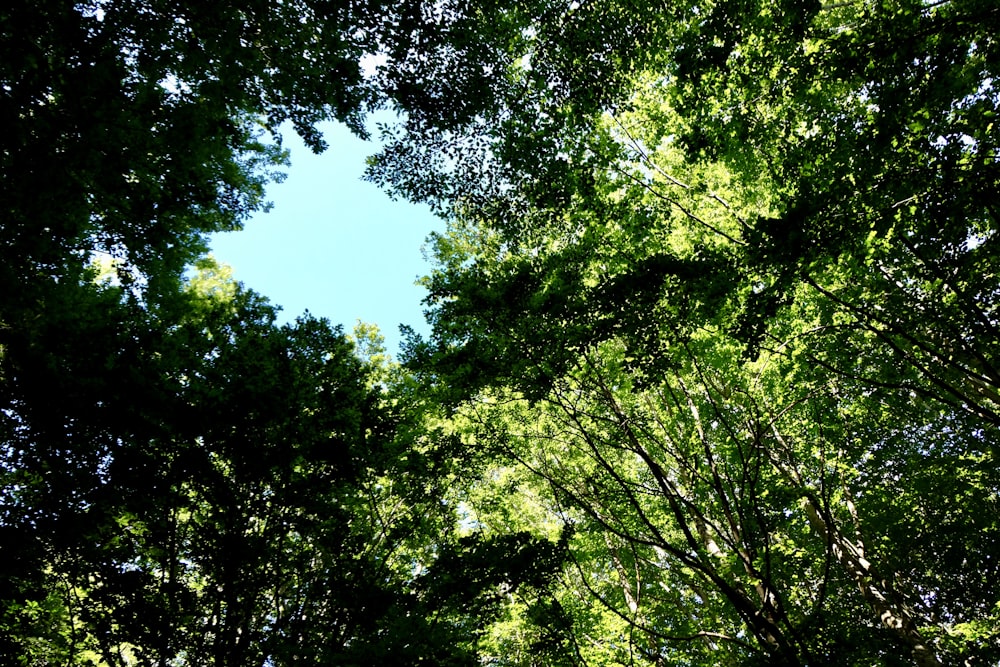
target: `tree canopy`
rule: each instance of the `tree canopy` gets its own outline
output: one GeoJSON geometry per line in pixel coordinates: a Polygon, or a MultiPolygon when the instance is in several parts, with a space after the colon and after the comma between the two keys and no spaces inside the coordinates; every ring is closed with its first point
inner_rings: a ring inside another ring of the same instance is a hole
{"type": "Polygon", "coordinates": [[[524,27],[520,54],[497,89],[497,115],[464,128],[465,160],[401,161],[429,144],[412,132],[374,162],[370,176],[407,195],[439,203],[452,228],[434,241],[439,267],[427,280],[433,335],[412,341],[411,360],[470,414],[469,437],[488,442],[550,514],[577,527],[565,593],[592,601],[574,616],[598,663],[953,664],[997,659],[996,523],[996,487],[996,214],[997,8],[977,2],[789,4],[743,2],[642,7],[658,18],[637,24],[636,6],[574,3],[559,26],[579,30],[574,40],[541,21],[524,27]]]}
{"type": "Polygon", "coordinates": [[[542,606],[565,551],[563,543],[518,532],[495,538],[460,531],[449,481],[475,468],[405,373],[387,361],[377,333],[362,327],[353,340],[328,322],[304,315],[293,324],[277,326],[274,307],[204,257],[207,233],[235,228],[264,202],[264,187],[286,160],[273,131],[286,120],[318,151],[324,147],[315,123],[336,118],[363,134],[362,116],[410,75],[402,60],[377,85],[363,75],[360,59],[392,47],[409,59],[414,41],[439,31],[434,18],[415,7],[276,2],[246,4],[17,2],[1,9],[0,105],[10,128],[2,142],[3,251],[0,320],[3,568],[0,577],[0,652],[6,665],[477,664],[481,637],[515,595],[542,606]]]}
{"type": "Polygon", "coordinates": [[[1000,661],[1000,514],[997,230],[1000,9],[987,0],[856,2],[470,2],[343,3],[267,0],[206,5],[147,2],[19,3],[0,9],[0,107],[10,129],[3,138],[0,382],[3,386],[0,521],[5,557],[0,579],[0,650],[16,665],[242,665],[488,664],[499,665],[976,665],[1000,661]],[[206,257],[205,234],[239,227],[286,161],[273,130],[287,120],[316,151],[325,148],[315,123],[335,118],[363,134],[365,113],[379,106],[400,113],[367,172],[391,194],[432,204],[450,226],[431,240],[427,339],[411,335],[403,366],[389,360],[370,326],[352,334],[308,314],[279,327],[274,307],[206,257]]]}

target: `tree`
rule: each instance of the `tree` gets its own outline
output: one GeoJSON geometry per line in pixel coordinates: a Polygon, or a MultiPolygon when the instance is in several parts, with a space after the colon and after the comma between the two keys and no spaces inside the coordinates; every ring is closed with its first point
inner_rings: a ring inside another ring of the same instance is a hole
{"type": "MultiPolygon", "coordinates": [[[[451,231],[435,241],[440,267],[429,279],[432,340],[413,341],[411,362],[442,383],[451,401],[467,400],[500,450],[545,483],[549,510],[584,524],[594,535],[577,588],[603,575],[606,588],[593,590],[636,634],[632,654],[669,662],[674,649],[695,661],[692,637],[729,638],[730,660],[761,656],[787,664],[903,656],[920,665],[996,656],[996,592],[981,576],[995,560],[994,526],[977,509],[993,506],[996,427],[994,210],[996,187],[996,8],[976,3],[898,3],[795,6],[724,2],[709,8],[673,5],[650,35],[629,43],[599,36],[608,7],[580,6],[565,15],[593,33],[573,61],[599,62],[614,74],[567,91],[558,86],[566,61],[548,57],[551,37],[540,28],[529,67],[514,58],[495,94],[502,112],[466,129],[467,151],[484,142],[484,152],[410,168],[389,151],[371,173],[409,196],[436,199],[453,220],[451,231]],[[648,580],[678,592],[670,603],[630,608],[648,580]],[[508,80],[536,93],[522,103],[509,93],[508,80]],[[690,633],[678,619],[700,620],[690,633]]],[[[415,133],[402,139],[411,156],[432,143],[415,133]]]]}
{"type": "Polygon", "coordinates": [[[4,650],[42,662],[366,663],[379,661],[530,664],[537,654],[556,662],[912,663],[997,661],[996,506],[997,367],[996,352],[997,8],[981,0],[814,3],[426,3],[333,5],[303,0],[194,8],[146,2],[20,5],[1,10],[0,107],[12,130],[3,140],[4,255],[0,264],[0,362],[4,448],[0,529],[26,545],[2,575],[4,650]],[[364,109],[384,102],[406,116],[369,172],[392,192],[434,204],[453,225],[433,241],[440,266],[428,280],[433,337],[410,345],[412,375],[373,366],[380,353],[361,330],[362,361],[335,329],[311,318],[277,328],[267,303],[211,273],[185,278],[209,231],[233,227],[263,201],[263,185],[283,157],[265,134],[286,119],[317,149],[316,120],[333,117],[359,127],[364,109]],[[573,559],[553,597],[553,573],[567,552],[573,559]],[[358,64],[364,54],[384,61],[370,76],[358,64]],[[93,267],[94,254],[109,256],[107,281],[93,267]],[[469,488],[446,489],[459,473],[469,488]]]}
{"type": "MultiPolygon", "coordinates": [[[[560,545],[523,535],[487,539],[459,536],[446,480],[461,468],[451,440],[422,424],[423,413],[397,384],[370,383],[367,377],[392,371],[361,360],[339,330],[307,316],[281,328],[274,324],[274,309],[209,263],[203,263],[182,297],[159,314],[164,318],[120,366],[112,361],[107,386],[89,387],[86,397],[99,403],[62,416],[65,431],[43,430],[28,412],[6,437],[4,531],[19,538],[22,557],[5,568],[3,631],[7,657],[25,663],[134,665],[367,664],[374,662],[476,664],[476,638],[505,604],[498,592],[531,587],[544,598],[549,578],[562,559],[560,545]],[[143,377],[118,396],[115,375],[132,372],[143,377]]],[[[121,294],[122,288],[105,283],[102,292],[121,294]]],[[[369,352],[379,343],[367,332],[369,352]]]]}
{"type": "Polygon", "coordinates": [[[3,656],[20,664],[354,664],[389,659],[465,664],[475,659],[477,637],[505,604],[495,590],[532,586],[544,595],[545,577],[562,551],[535,539],[460,540],[444,483],[461,460],[431,427],[399,375],[361,360],[336,328],[307,316],[287,328],[274,325],[274,308],[201,259],[209,232],[231,229],[264,204],[264,187],[286,158],[267,135],[288,120],[316,151],[324,147],[315,123],[335,118],[363,134],[363,113],[393,94],[403,109],[434,101],[403,95],[404,82],[412,87],[427,53],[451,47],[417,48],[457,19],[454,11],[439,15],[420,4],[274,2],[215,4],[68,2],[6,4],[0,11],[0,114],[11,127],[2,142],[0,205],[4,212],[0,266],[0,406],[3,436],[0,523],[6,545],[0,592],[3,656]],[[442,553],[458,578],[467,559],[478,567],[517,552],[526,570],[497,566],[468,590],[439,595],[433,562],[442,553]],[[362,73],[361,57],[388,54],[378,82],[362,73]],[[202,273],[187,277],[189,266],[201,262],[202,273]]]}

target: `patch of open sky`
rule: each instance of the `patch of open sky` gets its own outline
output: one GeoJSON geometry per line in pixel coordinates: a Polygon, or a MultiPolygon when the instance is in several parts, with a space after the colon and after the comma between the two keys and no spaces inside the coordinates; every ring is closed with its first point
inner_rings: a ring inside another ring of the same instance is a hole
{"type": "MultiPolygon", "coordinates": [[[[331,123],[320,126],[330,147],[320,155],[313,154],[289,128],[282,128],[284,147],[290,150],[291,163],[285,181],[269,185],[266,199],[274,204],[271,211],[253,216],[242,231],[212,235],[210,243],[215,260],[230,266],[236,279],[282,308],[279,321],[290,322],[307,310],[317,317],[324,317],[350,331],[358,320],[380,326],[389,353],[397,354],[400,341],[399,326],[405,323],[424,335],[429,331],[423,316],[425,290],[414,283],[431,269],[421,250],[431,231],[444,231],[445,224],[425,206],[391,199],[375,185],[362,180],[367,157],[380,150],[377,142],[361,140],[344,127],[331,123]]],[[[375,117],[368,127],[374,129],[376,120],[390,120],[391,116],[375,117]]]]}

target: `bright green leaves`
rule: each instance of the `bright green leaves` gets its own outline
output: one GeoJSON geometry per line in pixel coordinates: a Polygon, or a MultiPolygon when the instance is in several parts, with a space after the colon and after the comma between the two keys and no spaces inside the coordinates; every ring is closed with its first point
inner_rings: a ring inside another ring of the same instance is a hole
{"type": "MultiPolygon", "coordinates": [[[[992,458],[997,413],[995,235],[995,141],[996,11],[982,3],[844,3],[803,5],[727,2],[670,8],[647,40],[614,56],[605,91],[579,90],[560,105],[560,87],[535,87],[533,114],[516,114],[471,126],[454,165],[479,162],[480,189],[464,173],[435,192],[451,198],[452,232],[437,241],[442,263],[429,280],[433,337],[414,348],[413,365],[466,403],[476,444],[504,455],[493,493],[478,487],[467,499],[477,522],[507,526],[518,516],[543,533],[559,518],[574,522],[577,571],[567,576],[564,601],[583,637],[601,627],[615,647],[594,660],[769,661],[785,664],[937,663],[996,653],[981,633],[962,647],[944,638],[993,618],[996,594],[978,575],[992,549],[992,523],[974,515],[974,506],[992,507],[994,482],[981,477],[992,458]],[[523,497],[504,508],[498,498],[516,491],[523,497]],[[598,600],[600,613],[568,600],[598,600]],[[947,556],[952,548],[979,555],[971,559],[947,556]],[[511,511],[531,499],[532,511],[511,511]]],[[[534,47],[529,68],[511,65],[523,83],[563,62],[534,47]]],[[[599,38],[577,42],[602,63],[599,38]]]]}
{"type": "Polygon", "coordinates": [[[987,0],[814,3],[735,1],[672,5],[528,2],[330,6],[297,0],[253,6],[13,7],[2,13],[4,157],[5,262],[0,263],[4,451],[3,531],[26,545],[4,571],[4,650],[42,660],[213,664],[413,662],[527,664],[937,664],[997,660],[996,430],[1000,422],[1000,373],[997,369],[997,11],[987,0]],[[410,374],[387,360],[376,331],[361,325],[352,344],[326,322],[308,317],[278,328],[272,307],[206,260],[184,278],[208,231],[232,228],[263,203],[263,185],[285,158],[259,134],[286,119],[317,149],[316,121],[334,116],[359,128],[366,107],[388,98],[406,117],[368,173],[394,193],[429,202],[450,219],[450,230],[432,240],[437,268],[427,280],[432,335],[410,340],[410,374]],[[364,53],[385,59],[370,78],[357,66],[364,53]],[[105,272],[92,268],[94,250],[108,253],[105,272]]]}

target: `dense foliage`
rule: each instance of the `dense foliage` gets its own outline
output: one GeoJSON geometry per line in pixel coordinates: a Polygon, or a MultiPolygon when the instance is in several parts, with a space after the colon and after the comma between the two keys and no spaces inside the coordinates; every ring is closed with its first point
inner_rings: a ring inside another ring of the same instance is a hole
{"type": "Polygon", "coordinates": [[[0,364],[2,435],[0,648],[13,664],[288,665],[296,664],[887,665],[995,664],[1000,658],[1000,368],[997,364],[998,257],[1000,9],[989,0],[804,3],[754,1],[686,2],[342,3],[296,0],[203,5],[148,2],[15,4],[0,10],[3,150],[0,364]],[[380,105],[400,112],[368,174],[393,194],[433,204],[450,225],[431,241],[436,267],[426,279],[431,336],[410,339],[405,368],[389,362],[370,328],[353,337],[309,315],[278,327],[272,306],[203,257],[205,233],[232,228],[263,203],[263,188],[284,158],[268,132],[287,119],[318,150],[317,120],[336,118],[363,133],[362,115],[380,105]]]}
{"type": "MultiPolygon", "coordinates": [[[[286,120],[317,150],[323,145],[314,123],[337,118],[361,133],[363,112],[412,75],[411,42],[436,33],[435,23],[410,7],[315,2],[179,3],[9,2],[0,10],[0,109],[9,129],[0,140],[0,230],[0,461],[0,663],[16,665],[246,665],[479,664],[481,638],[515,598],[539,611],[539,624],[559,611],[545,612],[550,583],[565,554],[564,542],[515,533],[494,538],[460,530],[449,481],[476,467],[403,372],[387,361],[375,333],[362,327],[353,341],[327,322],[305,315],[289,326],[275,324],[275,309],[204,257],[206,234],[231,229],[264,204],[263,189],[285,158],[269,133],[286,120]],[[391,45],[401,57],[378,85],[362,76],[361,58],[391,45]]],[[[537,650],[559,651],[560,637],[542,632],[537,650]]]]}
{"type": "Polygon", "coordinates": [[[419,154],[427,139],[411,133],[375,161],[370,175],[400,192],[439,203],[452,229],[435,240],[438,268],[428,279],[433,337],[411,345],[412,363],[440,384],[442,400],[463,404],[468,434],[510,468],[502,483],[532,494],[541,514],[517,522],[484,499],[477,520],[504,530],[564,520],[576,528],[563,601],[573,614],[581,655],[596,664],[961,664],[989,664],[1000,658],[996,444],[1000,377],[996,363],[998,147],[996,129],[999,13],[993,2],[785,3],[723,2],[658,7],[640,21],[635,5],[573,3],[561,23],[528,23],[506,79],[496,87],[496,116],[463,128],[464,161],[403,162],[396,155],[419,154]],[[597,69],[593,77],[573,79],[582,68],[597,69]]]}

